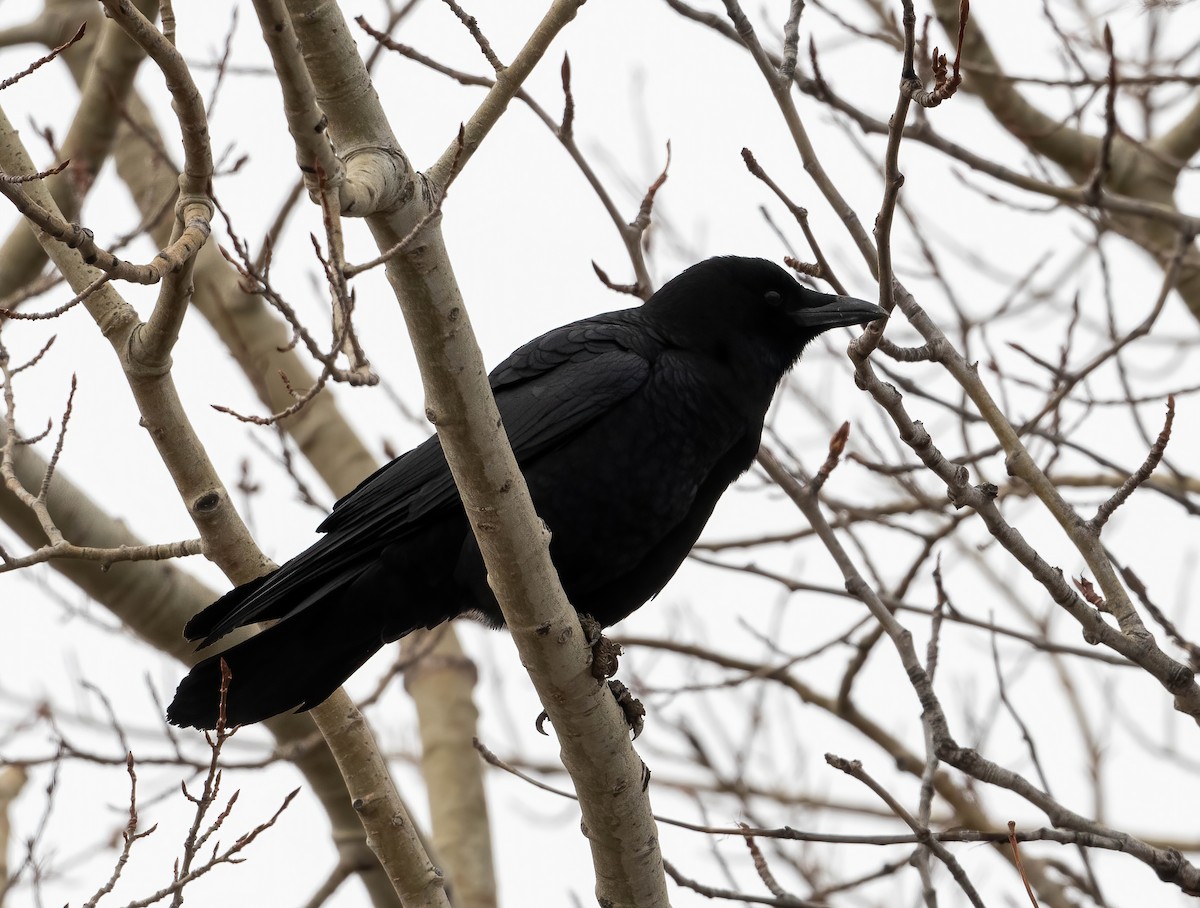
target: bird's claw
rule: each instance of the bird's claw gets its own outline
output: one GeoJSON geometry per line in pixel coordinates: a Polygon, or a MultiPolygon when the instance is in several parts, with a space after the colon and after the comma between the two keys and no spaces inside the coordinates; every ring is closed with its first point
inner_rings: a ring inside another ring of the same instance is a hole
{"type": "MultiPolygon", "coordinates": [[[[624,652],[621,645],[605,637],[602,632],[602,625],[592,616],[580,613],[579,618],[585,637],[585,641],[592,651],[591,674],[602,683],[606,682],[623,714],[635,740],[643,730],[646,710],[642,703],[634,697],[625,684],[612,678],[618,669],[619,656],[624,652]]],[[[541,735],[547,735],[544,725],[549,717],[544,709],[535,720],[535,728],[541,735]]],[[[648,769],[644,781],[648,784],[648,769]]]]}
{"type": "Polygon", "coordinates": [[[622,712],[635,740],[639,737],[644,727],[645,722],[646,710],[641,701],[634,697],[625,684],[618,680],[612,679],[607,682],[609,688],[622,712]]]}
{"type": "Polygon", "coordinates": [[[595,679],[602,682],[616,675],[619,665],[619,657],[624,653],[621,645],[610,640],[603,635],[600,623],[590,615],[580,614],[580,623],[585,635],[585,641],[592,652],[591,673],[595,679]]]}
{"type": "MultiPolygon", "coordinates": [[[[625,684],[618,680],[612,679],[607,681],[608,687],[622,711],[627,724],[632,732],[633,739],[636,740],[644,729],[646,710],[641,701],[634,697],[625,684]]],[[[542,710],[535,720],[535,727],[538,733],[548,737],[548,733],[544,727],[549,718],[546,711],[542,710]]],[[[649,769],[645,773],[644,783],[648,785],[649,777],[649,769]]]]}

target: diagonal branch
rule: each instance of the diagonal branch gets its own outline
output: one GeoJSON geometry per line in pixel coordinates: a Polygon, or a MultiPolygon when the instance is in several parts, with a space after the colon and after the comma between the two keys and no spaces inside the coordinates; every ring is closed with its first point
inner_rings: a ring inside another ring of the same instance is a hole
{"type": "MultiPolygon", "coordinates": [[[[562,756],[576,786],[596,868],[598,897],[616,906],[651,908],[668,904],[656,830],[643,784],[643,765],[630,744],[622,714],[605,686],[599,685],[588,670],[589,653],[577,615],[566,600],[549,557],[548,535],[536,514],[498,417],[483,363],[436,221],[412,248],[388,260],[385,271],[400,301],[422,374],[429,417],[436,426],[495,592],[517,648],[558,735],[562,756]]],[[[429,183],[445,188],[458,142],[443,155],[424,184],[414,177],[368,80],[338,7],[318,0],[291,0],[287,6],[336,147],[388,148],[395,157],[397,184],[380,188],[385,197],[407,202],[373,209],[366,221],[380,249],[390,249],[419,221],[433,203],[429,183]]],[[[461,154],[464,162],[493,124],[559,29],[573,18],[578,2],[558,0],[466,126],[461,154]]]]}
{"type": "Polygon", "coordinates": [[[457,141],[450,144],[435,163],[425,171],[425,176],[444,191],[473,155],[545,53],[552,39],[575,17],[584,0],[554,0],[546,14],[510,64],[497,72],[495,83],[476,110],[466,122],[461,145],[457,141]]]}

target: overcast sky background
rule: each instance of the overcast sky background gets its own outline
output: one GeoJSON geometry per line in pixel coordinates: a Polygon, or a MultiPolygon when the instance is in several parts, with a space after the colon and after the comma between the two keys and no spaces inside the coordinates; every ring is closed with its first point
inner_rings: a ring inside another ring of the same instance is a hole
{"type": "MultiPolygon", "coordinates": [[[[850,293],[872,299],[877,292],[841,227],[802,170],[769,91],[742,50],[651,0],[592,0],[558,39],[526,87],[549,111],[561,112],[559,62],[570,52],[579,140],[629,218],[672,147],[670,177],[658,197],[651,266],[659,283],[698,259],[727,252],[781,259],[785,250],[757,211],[765,203],[806,259],[802,236],[739,161],[743,145],[804,205],[850,293]]],[[[596,282],[593,259],[616,281],[632,280],[621,242],[578,170],[536,118],[516,102],[449,193],[443,230],[488,365],[530,337],[569,320],[631,304],[596,282]]],[[[6,326],[5,339],[18,363],[58,334],[47,364],[18,385],[20,424],[30,433],[61,412],[73,370],[80,383],[61,471],[148,541],[189,539],[194,529],[138,420],[112,355],[82,308],[55,322],[6,326]]],[[[160,718],[145,681],[168,699],[181,669],[113,628],[112,620],[44,567],[0,579],[0,728],[44,698],[84,717],[102,715],[79,681],[92,681],[123,707],[132,740],[149,754],[164,754],[160,718]],[[55,602],[45,587],[65,598],[77,613],[55,602]]],[[[952,275],[968,306],[993,307],[1030,263],[1051,252],[1045,275],[1061,282],[1061,298],[1099,293],[1097,274],[1072,268],[1087,227],[1077,215],[1038,216],[993,205],[956,175],[961,169],[910,144],[904,148],[905,193],[935,234],[1002,262],[1006,275],[958,261],[952,275]]],[[[202,318],[189,314],[175,357],[175,380],[195,425],[229,486],[248,456],[265,491],[246,514],[265,553],[282,561],[311,542],[321,514],[297,501],[288,479],[249,439],[254,433],[273,447],[273,431],[243,427],[208,405],[261,414],[260,405],[202,318]]],[[[741,623],[772,628],[788,651],[803,651],[808,634],[847,625],[862,609],[816,596],[784,596],[776,584],[689,562],[656,602],[624,623],[627,633],[683,636],[761,658],[764,644],[741,623]]],[[[488,778],[503,903],[510,906],[592,904],[590,858],[573,805],[493,772],[488,778]]],[[[296,177],[276,84],[265,76],[231,74],[210,119],[215,154],[250,155],[238,173],[217,179],[216,193],[255,246],[296,177]]],[[[320,806],[302,795],[238,868],[222,867],[187,890],[194,905],[301,905],[333,867],[320,806]]],[[[108,876],[112,853],[72,863],[123,825],[127,791],[124,768],[69,765],[63,770],[46,840],[63,877],[45,885],[45,904],[80,903],[108,876]]],[[[405,151],[421,169],[436,159],[483,96],[407,61],[390,59],[377,70],[376,83],[405,151]]],[[[461,622],[464,644],[481,668],[481,737],[494,751],[556,761],[556,743],[532,732],[538,705],[507,637],[461,622]]],[[[815,466],[829,441],[812,408],[854,421],[854,437],[891,438],[841,361],[847,333],[810,352],[798,373],[810,404],[790,390],[780,396],[779,429],[815,466]]],[[[888,777],[887,756],[770,691],[772,758],[778,775],[853,801],[871,798],[821,759],[831,749],[888,777]]],[[[1160,601],[1173,609],[1187,604],[1194,580],[1195,532],[1161,498],[1139,494],[1105,537],[1143,576],[1154,575],[1160,601]]],[[[1150,790],[1121,779],[1142,765],[1137,736],[1114,719],[1107,811],[1119,828],[1194,831],[1197,779],[1191,770],[1150,790]]],[[[825,76],[838,91],[885,120],[895,103],[899,56],[846,36],[811,3],[804,14],[802,43],[815,34],[825,76]]],[[[142,770],[143,819],[161,828],[139,846],[112,904],[145,894],[165,882],[188,822],[177,791],[179,769],[142,770]]],[[[422,412],[420,385],[398,309],[378,270],[357,280],[359,333],[376,369],[412,412],[422,412]]],[[[1041,27],[1037,0],[982,1],[973,10],[1004,62],[1021,73],[1061,73],[1053,37],[1041,27]]],[[[79,96],[63,65],[52,64],[0,96],[40,166],[51,158],[29,123],[65,134],[79,96]]],[[[177,3],[179,46],[192,62],[218,57],[234,6],[240,7],[232,64],[264,66],[256,20],[248,4],[177,3]]],[[[843,193],[869,227],[882,192],[879,174],[825,109],[801,97],[806,124],[843,193]]],[[[320,214],[306,204],[291,221],[272,276],[314,327],[326,324],[326,293],[306,235],[320,229],[320,214]]],[[[949,631],[939,687],[958,704],[961,731],[995,700],[987,638],[949,631]]],[[[704,538],[725,539],[803,525],[793,507],[752,477],[723,502],[704,538]]],[[[450,65],[481,74],[489,71],[468,34],[442,4],[427,0],[396,36],[450,65]]],[[[406,419],[381,390],[334,389],[340,403],[381,459],[384,442],[401,451],[426,437],[427,427],[406,419]]],[[[930,113],[941,132],[1020,168],[1027,156],[967,97],[930,113]]],[[[919,708],[891,649],[883,647],[859,683],[875,714],[907,734],[919,708]]],[[[226,839],[269,816],[299,777],[283,766],[261,774],[228,773],[227,790],[243,787],[226,839]]],[[[469,4],[502,60],[510,60],[544,10],[540,3],[469,4]]],[[[1114,285],[1135,324],[1154,302],[1162,274],[1138,255],[1114,243],[1114,285]]],[[[1103,874],[1112,905],[1179,903],[1142,865],[1117,856],[1103,874]]],[[[653,768],[681,745],[669,722],[706,704],[649,695],[649,730],[637,747],[653,768]]],[[[105,172],[84,214],[103,243],[139,221],[113,174],[105,172]]],[[[997,904],[1019,904],[1013,876],[982,845],[955,850],[983,894],[997,904]]],[[[1080,559],[1037,505],[1009,512],[1050,562],[1078,575],[1080,559]]],[[[686,873],[722,885],[703,836],[662,827],[664,854],[686,873]]],[[[1062,717],[1052,703],[1039,710],[1037,669],[1013,662],[1013,688],[1040,740],[1051,744],[1062,717]]],[[[1055,795],[1084,814],[1092,811],[1081,754],[1053,755],[1055,795]]],[[[418,746],[412,711],[400,695],[373,716],[387,746],[412,753],[418,746]]],[[[1151,685],[1130,677],[1128,694],[1154,706],[1138,718],[1154,731],[1196,735],[1151,685]]],[[[36,772],[15,814],[13,865],[42,812],[47,772],[36,772]]],[[[677,661],[634,651],[623,670],[658,688],[687,682],[677,661]]],[[[915,266],[914,246],[897,223],[901,275],[937,318],[949,311],[915,266]]],[[[1194,399],[1183,398],[1170,451],[1181,464],[1195,464],[1200,450],[1194,399]]],[[[1142,362],[1148,385],[1169,387],[1197,358],[1164,345],[1161,360],[1142,362]]],[[[835,587],[841,581],[825,553],[812,547],[801,566],[782,549],[778,564],[835,587]]],[[[1109,4],[1119,49],[1146,24],[1140,2],[1109,4]]],[[[876,479],[848,463],[832,479],[840,495],[870,502],[876,479]]],[[[177,140],[158,71],[145,65],[137,87],[158,106],[162,131],[177,140]]],[[[1196,322],[1172,299],[1155,335],[1195,339],[1196,322]]],[[[1113,459],[1134,465],[1146,454],[1122,423],[1107,442],[1113,459]]],[[[959,603],[984,618],[1006,606],[988,590],[959,589],[959,603]]],[[[1019,737],[1006,728],[989,756],[1024,771],[1019,737]]],[[[1010,338],[1026,341],[1059,322],[1062,311],[1012,323],[1010,338]]],[[[269,736],[246,728],[229,744],[229,756],[261,754],[269,736]]],[[[359,262],[375,254],[361,225],[346,221],[348,257],[359,262]]],[[[116,754],[112,736],[78,723],[65,726],[79,742],[116,754]]],[[[418,816],[426,813],[418,776],[402,764],[396,778],[418,816]]],[[[43,734],[0,742],[0,756],[46,752],[43,734]]],[[[1172,40],[1192,41],[1200,18],[1188,7],[1171,19],[1172,40]]],[[[42,52],[28,48],[0,53],[0,77],[21,69],[42,52]]],[[[705,822],[691,802],[656,794],[657,810],[705,822]]],[[[213,565],[193,557],[186,565],[219,592],[228,584],[213,565]]],[[[352,693],[366,692],[391,655],[382,655],[349,684],[352,693]]],[[[327,904],[341,908],[363,904],[362,890],[351,882],[327,904]]],[[[749,5],[752,14],[781,23],[786,3],[749,5]]],[[[343,4],[379,27],[384,17],[377,3],[343,4]]],[[[869,821],[819,821],[820,829],[871,832],[869,821]]],[[[154,290],[121,287],[146,316],[154,290]]],[[[27,4],[0,3],[4,25],[23,19],[27,4]]],[[[1042,817],[1014,801],[1012,818],[1040,826],[1042,817]]],[[[707,900],[672,887],[674,905],[700,905],[707,900]]],[[[935,436],[952,424],[917,406],[935,436]]],[[[9,894],[13,908],[34,904],[28,888],[9,894]]],[[[942,875],[941,896],[952,906],[960,894],[942,875]]],[[[1197,210],[1194,175],[1180,207],[1197,210]]],[[[968,180],[1007,198],[1015,194],[975,176],[968,180]]],[[[154,252],[145,241],[126,256],[143,262],[154,252]]],[[[720,849],[741,861],[745,846],[734,840],[720,849]]],[[[916,336],[902,324],[891,326],[899,343],[916,336]]],[[[742,818],[726,812],[706,819],[721,826],[742,818]]],[[[862,142],[879,157],[884,139],[870,136],[862,142]]],[[[206,96],[214,74],[195,70],[206,96]]],[[[333,498],[301,467],[326,505],[333,498]]],[[[66,299],[61,293],[38,303],[45,310],[66,299]]],[[[713,711],[713,725],[740,721],[713,711]]],[[[1097,704],[1114,692],[1086,690],[1097,704]]],[[[16,213],[1,211],[5,234],[16,213]]],[[[365,54],[373,41],[355,30],[365,54]]]]}

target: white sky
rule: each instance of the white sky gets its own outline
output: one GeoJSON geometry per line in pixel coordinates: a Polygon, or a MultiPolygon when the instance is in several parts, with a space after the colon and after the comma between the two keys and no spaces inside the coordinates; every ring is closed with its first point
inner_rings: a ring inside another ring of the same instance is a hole
{"type": "MultiPolygon", "coordinates": [[[[651,0],[592,0],[559,38],[526,87],[549,111],[561,111],[558,63],[570,52],[580,142],[630,218],[672,142],[672,168],[655,210],[668,224],[656,237],[652,267],[660,282],[696,259],[725,252],[781,258],[784,252],[756,209],[765,203],[805,259],[803,237],[739,161],[743,145],[803,205],[851,293],[871,297],[875,290],[836,219],[805,176],[763,81],[740,50],[651,0]]],[[[517,102],[454,185],[444,211],[447,243],[489,366],[527,338],[568,320],[630,304],[597,284],[592,259],[619,282],[630,278],[621,243],[578,171],[539,122],[517,102]]],[[[168,541],[196,535],[121,386],[114,359],[81,308],[55,323],[5,327],[5,341],[20,362],[55,332],[59,339],[44,367],[17,388],[25,432],[60,413],[72,370],[80,380],[62,471],[147,540],[168,541]]],[[[102,715],[79,681],[95,683],[124,708],[134,742],[151,755],[166,752],[145,678],[168,697],[180,669],[118,633],[95,630],[111,621],[46,569],[0,577],[0,728],[44,697],[85,716],[102,715]],[[70,616],[38,587],[46,582],[82,612],[70,616]]],[[[776,584],[689,562],[659,598],[620,628],[635,635],[674,634],[761,659],[764,647],[740,619],[798,653],[862,616],[860,607],[813,595],[782,597],[776,584]]],[[[1079,291],[1093,325],[1104,317],[1096,269],[1072,267],[1087,226],[1079,216],[1036,217],[995,206],[955,177],[965,169],[906,145],[906,195],[932,233],[986,254],[1015,277],[1049,251],[1044,281],[1061,279],[1060,303],[1079,291]]],[[[201,317],[190,314],[175,356],[176,381],[197,429],[230,486],[247,456],[266,489],[249,514],[263,551],[280,561],[312,541],[319,514],[294,501],[287,479],[249,441],[251,431],[209,407],[212,402],[259,413],[260,406],[201,317]]],[[[572,805],[493,772],[488,782],[504,905],[591,904],[590,861],[572,805]]],[[[219,179],[215,190],[255,244],[294,180],[293,156],[272,80],[232,74],[220,95],[211,124],[215,152],[251,155],[239,173],[219,179]]],[[[333,867],[320,805],[303,794],[238,868],[221,868],[189,890],[197,905],[301,905],[333,867]]],[[[110,853],[76,864],[72,859],[123,826],[127,792],[124,768],[67,765],[47,834],[47,854],[65,874],[45,886],[45,904],[79,904],[108,876],[110,853]]],[[[860,759],[915,801],[913,780],[895,781],[885,753],[771,690],[765,698],[770,749],[753,757],[767,775],[836,797],[870,804],[870,795],[824,764],[824,751],[860,759]]],[[[399,138],[418,168],[435,160],[483,95],[400,59],[381,66],[376,82],[399,138]]],[[[460,632],[481,668],[481,737],[494,750],[544,762],[556,760],[555,742],[532,733],[538,706],[506,636],[467,625],[460,632]]],[[[1190,599],[1196,532],[1159,496],[1137,495],[1105,536],[1173,612],[1190,599]]],[[[1146,754],[1118,721],[1108,731],[1107,817],[1132,833],[1175,830],[1194,838],[1194,770],[1138,782],[1146,754]]],[[[836,90],[885,120],[894,105],[899,60],[840,32],[810,3],[802,38],[815,31],[824,73],[836,90]]],[[[1008,648],[1009,686],[1051,764],[1054,794],[1082,814],[1095,813],[1082,755],[1061,737],[1063,703],[1038,697],[1049,675],[1008,648]]],[[[185,828],[176,769],[143,769],[144,819],[161,827],[140,846],[111,904],[143,895],[164,882],[185,828]]],[[[971,722],[995,713],[995,683],[986,636],[947,628],[939,686],[963,743],[975,743],[971,722]]],[[[378,273],[357,280],[361,335],[377,369],[414,412],[421,412],[420,388],[397,308],[378,273]]],[[[1009,0],[974,4],[1004,62],[1019,73],[1061,73],[1053,35],[1025,28],[1040,21],[1041,3],[1009,0]]],[[[868,228],[879,203],[880,180],[826,109],[802,97],[800,108],[823,159],[868,228]]],[[[0,96],[39,163],[51,160],[29,122],[65,135],[78,93],[56,63],[0,96]]],[[[804,388],[835,421],[854,419],[853,443],[892,438],[839,363],[840,337],[800,367],[804,388]]],[[[917,704],[890,649],[881,645],[859,683],[859,698],[889,729],[920,750],[917,704]]],[[[325,298],[306,235],[320,229],[320,215],[307,206],[292,220],[274,279],[319,327],[325,298]]],[[[790,505],[752,480],[724,501],[705,538],[725,539],[804,525],[790,505]]],[[[488,72],[471,39],[444,6],[428,0],[396,36],[451,65],[488,72]]],[[[646,699],[651,724],[638,749],[656,771],[683,749],[675,721],[703,721],[728,701],[702,696],[646,699]]],[[[427,431],[405,421],[380,391],[336,389],[339,401],[374,450],[412,445],[427,431]]],[[[965,97],[929,114],[939,131],[1022,168],[1027,156],[965,97]]],[[[1126,671],[1118,696],[1150,736],[1174,736],[1187,754],[1196,731],[1169,710],[1166,694],[1126,671]]],[[[268,816],[299,776],[281,767],[264,774],[228,773],[227,790],[243,787],[227,838],[268,816]]],[[[179,44],[192,61],[219,55],[234,3],[178,4],[179,44]]],[[[1142,319],[1158,292],[1160,272],[1113,241],[1114,286],[1129,326],[1142,319]]],[[[1182,904],[1138,862],[1120,856],[1099,862],[1111,904],[1182,904]]],[[[538,3],[468,5],[503,60],[511,58],[543,10],[538,3]]],[[[662,827],[663,853],[687,874],[715,885],[727,884],[702,835],[662,827]]],[[[1017,503],[1007,513],[1052,562],[1077,575],[1080,559],[1038,506],[1017,503]]],[[[1014,877],[982,846],[954,849],[989,904],[1019,904],[1014,877]]],[[[946,580],[960,607],[977,617],[1004,617],[1011,604],[974,584],[964,554],[950,550],[946,580]]],[[[137,222],[131,206],[108,172],[83,218],[104,242],[137,222]]],[[[823,456],[829,432],[789,393],[779,414],[781,431],[811,465],[823,456]]],[[[1018,340],[1055,358],[1065,309],[1007,323],[992,341],[1018,340]]],[[[970,311],[991,309],[1011,283],[959,261],[947,270],[970,311]]],[[[898,220],[901,275],[938,319],[949,313],[898,220]]],[[[814,547],[755,555],[835,588],[841,582],[824,552],[814,547]]],[[[689,682],[677,661],[640,651],[627,656],[624,671],[657,689],[689,682]]],[[[401,694],[374,715],[386,747],[416,748],[413,714],[401,694]]],[[[1145,453],[1116,415],[1087,429],[1119,463],[1136,465],[1145,453]]],[[[1142,389],[1171,387],[1196,356],[1176,358],[1167,346],[1137,365],[1142,389]]],[[[1018,733],[1001,717],[986,740],[988,756],[1023,773],[1033,772],[1018,733]]],[[[1170,455],[1187,467],[1200,453],[1194,398],[1181,398],[1170,455]]],[[[40,818],[47,773],[37,772],[18,805],[12,860],[40,818]]],[[[233,64],[261,66],[264,56],[250,6],[240,3],[233,64]]],[[[878,831],[880,821],[771,813],[765,823],[862,832],[878,831]]],[[[866,502],[882,487],[860,468],[845,464],[831,480],[838,496],[866,502]]],[[[1146,20],[1139,3],[1112,3],[1118,49],[1135,45],[1146,20]]],[[[1098,726],[1115,678],[1084,665],[1078,678],[1098,726]]],[[[1156,329],[1157,336],[1195,338],[1195,322],[1174,299],[1156,329]]],[[[962,448],[941,410],[909,401],[949,452],[962,448]]],[[[164,133],[175,139],[158,72],[145,66],[138,87],[157,104],[164,133]]],[[[881,864],[898,853],[847,850],[835,853],[834,873],[881,864]]],[[[720,753],[739,739],[741,722],[723,715],[706,733],[720,753]]],[[[741,888],[762,894],[737,840],[718,847],[736,863],[741,888]]],[[[68,722],[72,739],[116,754],[111,735],[68,722]]],[[[702,820],[695,803],[657,793],[655,807],[674,816],[702,820]]],[[[1195,4],[1173,17],[1169,42],[1195,40],[1195,4]]],[[[0,742],[0,756],[46,752],[41,734],[0,742]]],[[[993,815],[1041,825],[1032,808],[996,797],[993,815]]],[[[880,534],[872,556],[894,579],[905,563],[880,534]]],[[[842,669],[844,653],[805,668],[829,690],[842,669]]],[[[397,780],[419,815],[425,812],[419,778],[402,764],[397,780]]],[[[258,753],[268,736],[248,728],[230,746],[230,754],[258,753]]],[[[18,71],[40,50],[0,53],[0,75],[18,71]]],[[[743,818],[734,805],[714,800],[708,822],[725,825],[743,818]]],[[[351,259],[373,256],[364,230],[348,227],[351,259]]],[[[389,657],[383,655],[350,684],[351,692],[367,691],[389,657]]],[[[186,565],[218,590],[227,585],[215,567],[193,558],[186,565]]],[[[1013,593],[1039,609],[1045,597],[1013,572],[1013,593]]],[[[343,908],[364,903],[358,884],[349,884],[327,904],[343,908]]],[[[1017,193],[967,173],[969,183],[1013,200],[1017,193]]],[[[24,4],[0,5],[5,26],[28,15],[24,4]]],[[[344,9],[381,23],[379,6],[363,2],[344,9]]],[[[677,907],[708,902],[672,886],[677,907]]],[[[780,22],[786,3],[750,6],[780,22]]],[[[1189,177],[1181,206],[1196,211],[1195,179],[1189,177]]],[[[958,892],[942,873],[943,904],[957,905],[958,892]]],[[[14,908],[34,903],[24,888],[9,897],[14,908]]],[[[1080,360],[1103,344],[1094,332],[1080,351],[1080,360]]],[[[152,296],[129,290],[144,315],[152,296]]],[[[145,242],[128,256],[141,261],[153,253],[145,242]]],[[[197,71],[202,92],[211,88],[212,72],[197,71]]],[[[1011,573],[1012,563],[990,551],[991,562],[1011,573]]],[[[933,601],[926,581],[911,598],[933,601]]],[[[927,625],[913,618],[908,625],[923,639],[927,625]]],[[[1156,428],[1162,406],[1145,411],[1156,428]]],[[[916,336],[894,325],[898,342],[916,336]]],[[[916,889],[895,904],[917,904],[916,889]]],[[[878,157],[880,136],[864,142],[878,157]]],[[[1101,128],[1094,108],[1085,125],[1101,128]]]]}

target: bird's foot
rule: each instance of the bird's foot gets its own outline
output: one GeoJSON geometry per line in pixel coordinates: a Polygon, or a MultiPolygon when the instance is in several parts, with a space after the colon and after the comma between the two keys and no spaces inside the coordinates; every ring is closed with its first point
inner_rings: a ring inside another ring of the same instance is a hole
{"type": "Polygon", "coordinates": [[[600,623],[590,615],[580,614],[579,619],[585,635],[585,641],[592,652],[591,670],[593,677],[602,682],[614,676],[619,668],[619,657],[624,653],[621,645],[610,640],[603,635],[600,623]]]}
{"type": "MultiPolygon", "coordinates": [[[[591,673],[596,680],[602,683],[606,682],[636,739],[643,730],[646,710],[643,704],[633,696],[625,684],[613,678],[618,669],[619,657],[624,653],[621,645],[605,637],[602,632],[602,625],[590,615],[579,614],[580,623],[585,635],[585,641],[592,651],[591,673]]],[[[545,735],[544,723],[549,719],[544,709],[534,722],[538,732],[545,735]]]]}
{"type": "Polygon", "coordinates": [[[612,679],[607,681],[608,686],[622,712],[635,740],[639,737],[644,727],[646,710],[641,701],[634,697],[625,684],[618,680],[612,679]]]}
{"type": "MultiPolygon", "coordinates": [[[[607,684],[623,714],[635,740],[639,737],[644,727],[646,710],[641,701],[635,698],[624,683],[615,679],[609,679],[607,684]]],[[[547,712],[543,709],[535,720],[535,728],[541,735],[547,735],[544,725],[549,719],[547,712]]]]}

